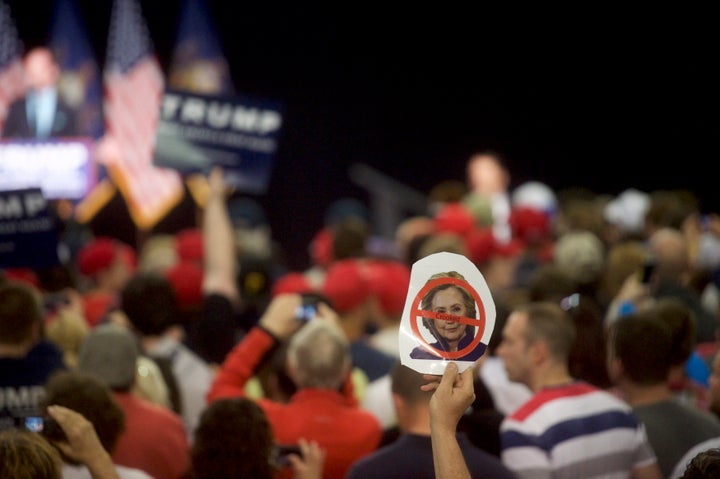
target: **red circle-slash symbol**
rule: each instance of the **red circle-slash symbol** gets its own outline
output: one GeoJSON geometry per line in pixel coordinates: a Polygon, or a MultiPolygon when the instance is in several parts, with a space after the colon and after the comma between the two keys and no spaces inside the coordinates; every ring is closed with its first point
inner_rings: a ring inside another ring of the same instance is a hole
{"type": "Polygon", "coordinates": [[[481,341],[485,329],[486,321],[486,313],[482,302],[476,290],[470,286],[467,282],[458,278],[438,278],[427,282],[414,298],[411,309],[415,318],[410,321],[413,332],[418,339],[423,343],[423,347],[438,356],[447,359],[456,359],[462,357],[471,352],[476,348],[481,341]],[[451,320],[474,327],[479,327],[471,343],[461,350],[452,352],[437,349],[429,344],[420,332],[418,317],[423,317],[435,320],[451,320]],[[461,287],[473,297],[477,306],[478,314],[478,318],[473,318],[457,316],[445,313],[439,313],[423,310],[419,308],[421,300],[431,289],[444,284],[452,284],[461,287]]]}

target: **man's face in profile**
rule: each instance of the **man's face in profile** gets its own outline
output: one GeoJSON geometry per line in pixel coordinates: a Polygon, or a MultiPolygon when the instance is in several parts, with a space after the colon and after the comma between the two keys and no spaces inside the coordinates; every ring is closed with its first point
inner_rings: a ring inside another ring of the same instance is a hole
{"type": "Polygon", "coordinates": [[[515,312],[511,313],[503,330],[502,339],[497,351],[498,356],[502,359],[509,381],[524,383],[529,386],[529,359],[527,350],[529,346],[526,339],[526,331],[528,319],[528,314],[525,312],[515,312]]]}

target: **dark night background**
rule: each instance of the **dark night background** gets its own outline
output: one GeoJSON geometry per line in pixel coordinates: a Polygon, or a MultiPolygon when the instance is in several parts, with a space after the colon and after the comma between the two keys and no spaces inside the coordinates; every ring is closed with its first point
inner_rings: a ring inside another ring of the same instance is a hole
{"type": "MultiPolygon", "coordinates": [[[[285,108],[284,126],[268,192],[255,197],[266,209],[274,235],[287,252],[290,267],[300,268],[307,266],[307,243],[322,226],[325,208],[336,199],[349,196],[367,201],[366,192],[351,181],[347,171],[351,164],[364,163],[424,194],[444,179],[464,180],[465,163],[471,152],[487,146],[501,150],[509,160],[514,185],[533,178],[558,189],[577,186],[612,195],[632,186],[645,191],[685,187],[696,192],[705,211],[720,211],[715,168],[720,128],[718,113],[717,35],[702,25],[708,12],[650,11],[529,11],[496,12],[478,5],[471,11],[443,8],[392,12],[366,5],[348,4],[320,12],[305,7],[207,0],[218,28],[237,92],[280,100],[285,108]]],[[[174,43],[179,1],[147,0],[141,2],[160,63],[166,68],[174,43]]],[[[25,45],[44,44],[52,11],[52,1],[8,0],[25,45]]],[[[110,1],[84,0],[78,1],[102,67],[111,5],[110,1]]]]}

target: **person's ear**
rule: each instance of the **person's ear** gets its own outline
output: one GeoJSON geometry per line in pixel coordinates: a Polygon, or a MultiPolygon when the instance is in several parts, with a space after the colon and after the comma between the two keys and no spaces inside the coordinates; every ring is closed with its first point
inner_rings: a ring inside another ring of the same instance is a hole
{"type": "Polygon", "coordinates": [[[405,415],[406,408],[406,404],[403,398],[396,394],[392,392],[391,396],[394,408],[396,412],[396,416],[399,418],[405,415]]]}
{"type": "Polygon", "coordinates": [[[286,367],[286,372],[295,385],[298,385],[298,374],[296,364],[288,356],[285,361],[286,367]]]}
{"type": "Polygon", "coordinates": [[[624,372],[624,368],[621,360],[616,357],[608,358],[607,365],[608,375],[612,382],[616,382],[620,378],[624,372]]]}
{"type": "Polygon", "coordinates": [[[541,340],[534,340],[529,346],[529,356],[532,364],[536,365],[542,363],[548,359],[549,355],[548,347],[546,342],[541,340]]]}
{"type": "Polygon", "coordinates": [[[31,331],[31,340],[33,343],[38,340],[43,336],[43,324],[41,321],[37,321],[32,324],[31,331]]]}

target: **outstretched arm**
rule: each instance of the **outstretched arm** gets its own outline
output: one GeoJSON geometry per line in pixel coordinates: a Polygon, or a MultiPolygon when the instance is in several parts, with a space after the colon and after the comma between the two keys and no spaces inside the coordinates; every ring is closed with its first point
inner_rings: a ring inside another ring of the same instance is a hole
{"type": "Polygon", "coordinates": [[[468,368],[459,375],[457,365],[449,362],[439,383],[436,379],[421,387],[424,391],[435,390],[430,402],[430,416],[432,445],[435,475],[439,479],[467,479],[471,477],[460,448],[456,435],[457,424],[464,413],[473,402],[475,397],[473,383],[472,368],[468,368]]]}
{"type": "Polygon", "coordinates": [[[204,213],[202,226],[204,245],[204,269],[203,290],[205,294],[215,293],[226,296],[233,302],[239,301],[239,295],[236,283],[236,267],[235,248],[232,224],[227,210],[225,185],[223,177],[223,170],[219,167],[214,167],[209,177],[209,193],[204,213]]]}
{"type": "Polygon", "coordinates": [[[302,325],[295,317],[295,312],[301,304],[301,298],[299,294],[282,294],[273,298],[260,319],[258,326],[252,328],[228,354],[216,373],[207,395],[207,401],[213,401],[223,397],[230,397],[241,396],[245,394],[245,385],[257,371],[266,355],[280,342],[285,341],[302,325]]]}

